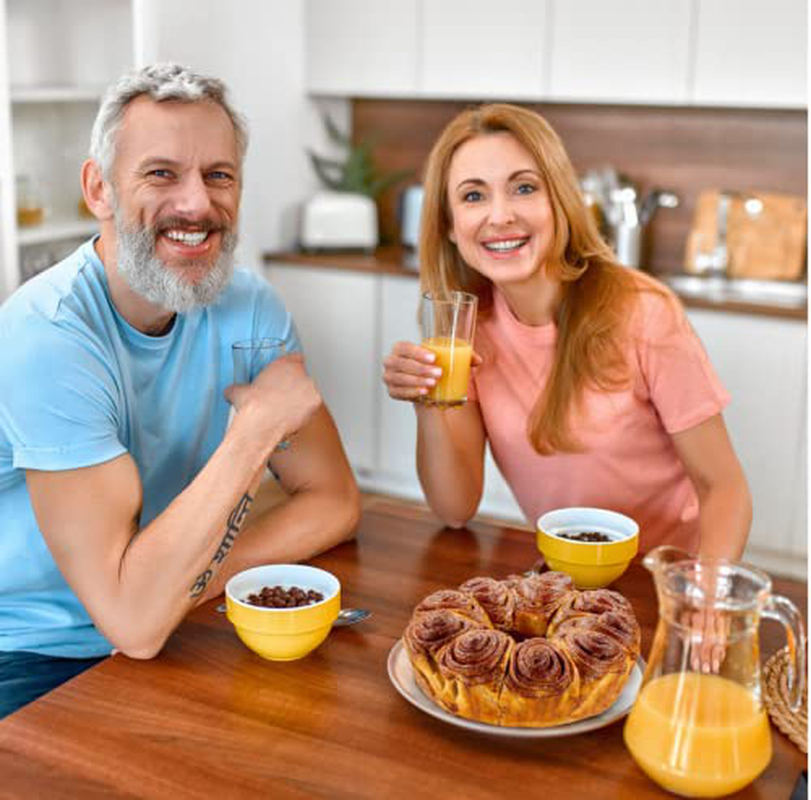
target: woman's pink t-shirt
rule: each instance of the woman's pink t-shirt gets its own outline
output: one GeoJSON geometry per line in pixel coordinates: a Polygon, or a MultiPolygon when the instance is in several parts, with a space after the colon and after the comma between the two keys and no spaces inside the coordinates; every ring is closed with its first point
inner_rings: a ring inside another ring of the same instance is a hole
{"type": "Polygon", "coordinates": [[[500,291],[494,290],[494,304],[490,315],[478,323],[475,348],[485,359],[471,383],[469,400],[478,400],[493,456],[527,519],[534,525],[540,515],[552,509],[573,506],[592,506],[615,510],[636,519],[640,527],[640,549],[645,551],[665,542],[696,552],[698,548],[698,499],[670,436],[693,427],[722,411],[730,400],[675,297],[642,290],[630,325],[627,355],[632,377],[627,389],[611,392],[587,389],[581,413],[572,417],[572,429],[583,448],[582,452],[539,456],[527,439],[527,420],[546,382],[553,361],[557,330],[556,323],[535,327],[518,322],[500,291]]]}

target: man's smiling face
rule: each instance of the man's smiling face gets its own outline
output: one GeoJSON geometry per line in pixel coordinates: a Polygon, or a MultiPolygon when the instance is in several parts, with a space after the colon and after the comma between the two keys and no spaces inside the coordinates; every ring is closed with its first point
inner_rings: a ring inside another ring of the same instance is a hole
{"type": "Polygon", "coordinates": [[[187,103],[173,102],[157,103],[145,97],[134,100],[127,109],[117,136],[112,176],[119,269],[135,291],[169,310],[183,311],[195,305],[211,302],[230,279],[241,188],[236,136],[231,122],[224,110],[212,102],[187,103]]]}

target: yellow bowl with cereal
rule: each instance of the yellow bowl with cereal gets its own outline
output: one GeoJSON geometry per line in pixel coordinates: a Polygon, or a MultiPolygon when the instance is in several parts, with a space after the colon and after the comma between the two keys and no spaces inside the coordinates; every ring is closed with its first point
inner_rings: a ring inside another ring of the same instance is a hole
{"type": "Polygon", "coordinates": [[[605,587],[617,579],[623,574],[638,551],[639,535],[639,526],[633,519],[617,512],[604,509],[588,507],[572,507],[551,511],[541,516],[537,522],[536,543],[550,569],[569,574],[578,588],[589,589],[605,587]]]}
{"type": "Polygon", "coordinates": [[[329,572],[310,566],[294,564],[275,564],[251,568],[235,575],[227,582],[225,590],[227,615],[241,641],[250,649],[265,659],[276,661],[289,661],[299,659],[309,654],[326,639],[340,610],[340,581],[329,572]],[[323,599],[305,605],[286,607],[272,607],[254,604],[247,599],[252,595],[259,595],[265,587],[269,590],[280,586],[282,596],[292,597],[298,594],[292,591],[294,587],[306,595],[310,591],[321,593],[323,599]]]}

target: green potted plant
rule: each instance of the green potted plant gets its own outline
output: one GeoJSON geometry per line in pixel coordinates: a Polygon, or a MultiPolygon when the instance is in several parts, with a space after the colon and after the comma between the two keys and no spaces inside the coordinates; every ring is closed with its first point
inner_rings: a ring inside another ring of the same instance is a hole
{"type": "Polygon", "coordinates": [[[338,129],[326,113],[323,119],[328,138],[346,152],[345,158],[327,158],[308,149],[308,156],[315,172],[326,189],[318,192],[305,203],[301,231],[301,246],[307,250],[374,250],[378,243],[378,214],[376,200],[389,188],[413,173],[407,170],[383,174],[379,173],[374,163],[373,152],[374,143],[368,139],[355,143],[338,129]]]}

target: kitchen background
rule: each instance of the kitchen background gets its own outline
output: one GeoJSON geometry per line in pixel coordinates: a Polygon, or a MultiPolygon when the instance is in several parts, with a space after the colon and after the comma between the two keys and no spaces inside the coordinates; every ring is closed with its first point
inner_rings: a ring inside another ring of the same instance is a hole
{"type": "MultiPolygon", "coordinates": [[[[636,238],[638,262],[676,287],[733,399],[726,420],[752,486],[756,512],[747,558],[776,572],[807,577],[807,305],[805,252],[807,178],[806,3],[802,0],[471,0],[231,0],[0,0],[0,300],[96,230],[81,208],[78,172],[103,86],[130,66],[172,59],[224,78],[250,125],[240,243],[240,261],[269,276],[297,318],[313,372],[336,419],[360,484],[367,489],[420,499],[414,468],[414,418],[409,406],[388,400],[380,378],[381,360],[396,339],[416,337],[417,282],[413,254],[400,248],[402,189],[418,184],[423,158],[444,123],[471,101],[500,100],[527,103],[543,113],[563,137],[588,196],[605,199],[613,189],[635,192],[632,213],[643,197],[666,199],[646,226],[624,232],[636,238]],[[325,130],[324,114],[356,144],[371,140],[375,166],[382,175],[406,169],[410,175],[378,197],[381,248],[373,254],[300,252],[302,210],[322,187],[307,152],[343,159],[347,150],[325,130]]],[[[521,515],[491,460],[482,512],[512,520],[521,515]]],[[[606,235],[620,237],[616,219],[606,235]]]]}

